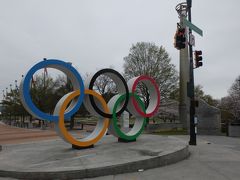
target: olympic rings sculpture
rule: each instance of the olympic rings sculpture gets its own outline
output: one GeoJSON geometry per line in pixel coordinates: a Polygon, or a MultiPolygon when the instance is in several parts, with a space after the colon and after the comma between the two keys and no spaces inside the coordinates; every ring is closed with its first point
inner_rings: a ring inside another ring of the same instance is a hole
{"type": "Polygon", "coordinates": [[[60,137],[70,144],[80,147],[87,147],[93,145],[101,139],[106,133],[108,129],[115,137],[130,141],[135,139],[140,135],[144,128],[146,122],[146,118],[151,117],[158,111],[160,100],[160,94],[158,86],[153,79],[147,76],[140,76],[130,79],[127,83],[119,72],[109,68],[100,70],[92,76],[88,77],[84,82],[77,70],[72,65],[61,60],[53,59],[47,59],[49,60],[42,61],[34,65],[23,78],[20,85],[20,98],[24,107],[31,115],[40,119],[54,122],[56,131],[60,137]],[[45,113],[36,107],[31,98],[30,93],[30,86],[31,80],[35,72],[43,68],[54,68],[66,74],[73,86],[73,91],[63,96],[56,105],[54,110],[53,115],[45,113]],[[79,139],[74,138],[67,130],[65,127],[64,120],[69,120],[74,113],[76,113],[82,104],[83,104],[90,114],[99,118],[96,126],[93,132],[89,135],[83,138],[79,139]],[[100,94],[93,90],[94,83],[100,75],[104,75],[112,79],[115,84],[117,85],[118,93],[111,98],[108,103],[104,99],[100,94]],[[136,119],[133,128],[127,133],[122,131],[118,126],[117,121],[117,117],[122,114],[126,110],[137,118],[136,119]],[[136,90],[137,86],[140,82],[144,83],[150,95],[150,103],[146,109],[141,98],[137,95],[136,90]]]}

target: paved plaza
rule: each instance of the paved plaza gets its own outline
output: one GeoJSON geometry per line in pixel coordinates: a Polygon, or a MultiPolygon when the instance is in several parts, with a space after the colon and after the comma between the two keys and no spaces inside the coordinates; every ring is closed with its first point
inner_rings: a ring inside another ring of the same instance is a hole
{"type": "Polygon", "coordinates": [[[69,144],[60,139],[17,144],[8,145],[4,145],[0,155],[0,176],[4,177],[25,178],[30,179],[38,177],[38,179],[71,179],[91,177],[95,177],[113,174],[120,174],[128,172],[135,172],[144,169],[149,169],[175,163],[187,158],[189,155],[188,147],[186,141],[173,137],[153,135],[143,135],[138,138],[136,142],[124,143],[126,142],[118,142],[114,136],[108,135],[103,138],[90,149],[75,150],[71,148],[71,144],[69,144]]]}
{"type": "MultiPolygon", "coordinates": [[[[91,180],[147,180],[163,179],[164,180],[180,180],[184,179],[195,180],[193,179],[202,180],[208,179],[215,180],[230,180],[239,179],[240,175],[239,166],[240,168],[240,138],[234,138],[223,136],[197,136],[197,146],[189,146],[190,156],[186,159],[174,164],[163,166],[158,168],[148,169],[140,168],[134,172],[114,175],[102,176],[94,178],[84,178],[91,180]]],[[[19,152],[23,153],[24,151],[28,149],[30,144],[35,143],[36,146],[51,143],[55,141],[57,146],[55,147],[56,155],[45,152],[50,157],[61,158],[58,148],[65,147],[62,151],[69,153],[72,149],[60,139],[56,135],[54,131],[30,130],[9,127],[9,126],[0,125],[1,131],[0,141],[3,146],[3,150],[0,152],[1,158],[1,163],[3,164],[3,159],[8,157],[4,155],[6,149],[4,148],[20,147],[19,152]],[[7,134],[15,134],[18,138],[14,141],[8,136],[8,141],[2,137],[7,137],[7,134]],[[46,138],[42,135],[46,135],[47,140],[43,140],[46,138]],[[38,135],[31,138],[32,135],[38,135]],[[22,152],[20,150],[22,146],[22,152]],[[4,128],[9,128],[4,130],[4,128]]],[[[134,147],[130,147],[131,152],[127,154],[136,159],[136,154],[149,155],[155,155],[164,149],[165,144],[161,143],[156,145],[153,149],[144,150],[140,148],[140,144],[134,147]],[[134,154],[133,148],[136,150],[134,154]]],[[[111,147],[117,144],[115,140],[108,135],[108,140],[104,141],[93,149],[88,150],[89,154],[85,154],[85,159],[94,162],[94,154],[95,148],[100,148],[101,152],[106,155],[105,159],[111,150],[105,147],[109,142],[111,147]]],[[[188,140],[189,136],[159,136],[159,139],[163,139],[174,140],[178,139],[186,144],[188,140]]],[[[79,165],[76,160],[81,151],[74,150],[71,156],[67,156],[63,157],[72,159],[75,164],[71,167],[75,168],[79,165]]],[[[50,159],[46,159],[37,165],[39,166],[44,165],[44,162],[56,163],[56,160],[50,159]]],[[[149,135],[140,136],[140,143],[144,138],[149,135]]],[[[34,161],[34,157],[30,158],[31,154],[26,160],[34,161]]],[[[124,157],[125,154],[121,152],[119,157],[124,157]]],[[[15,161],[21,161],[20,157],[15,161]]],[[[1,179],[13,179],[11,178],[2,178],[1,179]]],[[[32,155],[36,155],[36,153],[32,152],[32,155]]],[[[85,160],[85,165],[89,164],[85,160]]],[[[122,147],[126,147],[123,143],[122,147]]],[[[114,155],[118,157],[118,154],[114,155]]],[[[24,156],[21,160],[24,160],[24,156]]],[[[41,157],[37,158],[41,160],[41,157]]],[[[12,164],[10,162],[6,164],[12,164]]]]}

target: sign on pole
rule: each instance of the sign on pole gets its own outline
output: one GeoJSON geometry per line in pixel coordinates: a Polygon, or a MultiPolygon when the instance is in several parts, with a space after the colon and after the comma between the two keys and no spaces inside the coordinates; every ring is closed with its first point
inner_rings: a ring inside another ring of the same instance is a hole
{"type": "Polygon", "coordinates": [[[190,33],[189,40],[190,45],[195,46],[195,37],[192,33],[191,35],[190,33]]]}
{"type": "Polygon", "coordinates": [[[190,22],[185,18],[183,18],[183,23],[184,25],[189,27],[191,29],[197,33],[201,36],[203,36],[203,31],[199,28],[190,22]]]}

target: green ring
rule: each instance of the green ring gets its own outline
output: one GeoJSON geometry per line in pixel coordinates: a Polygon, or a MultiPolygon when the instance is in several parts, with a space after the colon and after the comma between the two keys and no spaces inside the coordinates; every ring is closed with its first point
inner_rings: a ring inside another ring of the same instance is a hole
{"type": "MultiPolygon", "coordinates": [[[[139,131],[133,135],[126,135],[131,132],[133,130],[131,130],[126,134],[123,132],[121,130],[118,126],[117,123],[116,110],[118,106],[121,102],[125,100],[126,96],[125,94],[119,97],[114,105],[113,110],[113,118],[112,116],[113,125],[115,132],[119,137],[125,140],[135,140],[142,132],[145,126],[146,122],[146,117],[140,117],[143,118],[143,122],[141,127],[139,131]]],[[[141,99],[140,99],[138,95],[131,93],[129,93],[129,97],[134,96],[134,97],[140,105],[140,106],[145,113],[146,111],[144,104],[141,99]]],[[[134,128],[135,124],[134,125],[132,129],[134,128]]],[[[137,116],[136,119],[137,121],[137,116]]]]}

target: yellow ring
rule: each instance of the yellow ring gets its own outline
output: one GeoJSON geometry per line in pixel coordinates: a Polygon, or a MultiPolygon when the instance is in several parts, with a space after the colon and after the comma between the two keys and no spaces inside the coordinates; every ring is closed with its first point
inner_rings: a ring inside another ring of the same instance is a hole
{"type": "MultiPolygon", "coordinates": [[[[59,130],[65,140],[74,145],[81,147],[85,147],[90,146],[94,144],[100,140],[105,133],[109,125],[109,120],[108,118],[104,118],[104,124],[102,129],[98,135],[95,138],[87,140],[88,141],[79,141],[74,138],[67,130],[65,126],[64,119],[64,113],[68,105],[73,98],[80,95],[80,90],[76,90],[66,98],[61,107],[59,113],[59,120],[58,122],[59,130]]],[[[104,109],[105,113],[109,113],[109,109],[106,102],[101,95],[92,90],[85,90],[84,93],[87,94],[91,95],[95,97],[99,100],[102,105],[103,109],[104,109]]]]}

